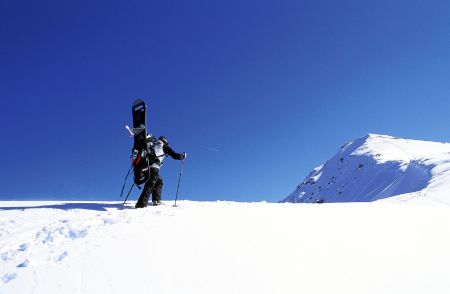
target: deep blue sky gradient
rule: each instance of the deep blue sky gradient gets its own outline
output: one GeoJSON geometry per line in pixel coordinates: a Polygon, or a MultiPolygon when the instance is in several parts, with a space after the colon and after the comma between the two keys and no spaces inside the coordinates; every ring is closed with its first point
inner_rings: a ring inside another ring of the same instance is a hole
{"type": "MultiPolygon", "coordinates": [[[[291,192],[310,170],[332,156],[343,143],[371,132],[418,139],[450,141],[450,1],[244,1],[22,1],[2,0],[0,6],[0,199],[50,198],[55,199],[117,199],[127,169],[132,142],[123,126],[131,123],[131,103],[136,98],[144,98],[149,105],[148,125],[154,134],[167,136],[175,150],[188,152],[180,197],[197,200],[277,201],[291,192]]],[[[167,159],[162,171],[165,182],[163,198],[174,199],[179,162],[167,159]]],[[[131,197],[137,198],[136,190],[131,197]]]]}

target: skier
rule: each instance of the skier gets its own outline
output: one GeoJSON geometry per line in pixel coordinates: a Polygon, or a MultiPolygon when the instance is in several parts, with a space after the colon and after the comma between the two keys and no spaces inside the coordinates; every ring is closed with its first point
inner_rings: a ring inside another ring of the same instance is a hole
{"type": "Polygon", "coordinates": [[[152,135],[147,135],[147,141],[148,149],[152,149],[148,153],[154,155],[151,161],[150,172],[150,178],[145,184],[144,188],[134,208],[142,208],[148,206],[149,195],[152,194],[152,205],[156,206],[161,204],[161,195],[163,183],[161,176],[159,175],[159,171],[162,165],[164,159],[167,154],[174,159],[179,160],[184,160],[187,156],[186,152],[181,153],[177,153],[169,146],[169,142],[164,136],[160,136],[156,141],[152,135]]]}

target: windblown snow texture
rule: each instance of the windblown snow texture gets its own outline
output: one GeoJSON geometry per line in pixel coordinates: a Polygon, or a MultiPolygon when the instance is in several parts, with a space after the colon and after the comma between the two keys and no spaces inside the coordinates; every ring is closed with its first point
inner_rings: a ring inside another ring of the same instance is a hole
{"type": "Polygon", "coordinates": [[[450,203],[450,196],[445,195],[450,191],[450,144],[444,143],[402,139],[384,135],[369,134],[369,135],[343,145],[337,154],[324,164],[316,168],[297,186],[296,190],[280,202],[304,202],[311,203],[334,202],[359,202],[374,201],[399,196],[395,199],[412,199],[423,198],[450,203]]]}
{"type": "Polygon", "coordinates": [[[343,205],[301,205],[289,203],[248,203],[179,201],[179,208],[168,205],[134,209],[134,202],[122,207],[122,202],[0,202],[0,294],[30,293],[89,294],[130,293],[135,294],[228,294],[232,293],[285,294],[311,293],[380,294],[397,294],[450,293],[450,283],[448,267],[450,263],[450,219],[449,206],[439,203],[424,205],[413,203],[350,203],[343,205]]]}

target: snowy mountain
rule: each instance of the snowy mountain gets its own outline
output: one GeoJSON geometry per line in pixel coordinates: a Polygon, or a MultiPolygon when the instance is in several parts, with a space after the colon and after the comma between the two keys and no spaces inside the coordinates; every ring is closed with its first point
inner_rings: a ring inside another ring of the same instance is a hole
{"type": "Polygon", "coordinates": [[[449,265],[450,261],[450,207],[449,202],[450,144],[398,139],[380,135],[369,135],[342,147],[336,156],[320,167],[315,169],[287,200],[294,202],[310,202],[371,201],[381,199],[397,199],[363,203],[304,205],[289,203],[253,203],[180,201],[175,208],[168,202],[160,206],[134,209],[134,200],[123,206],[121,202],[0,201],[0,294],[30,293],[84,293],[88,294],[131,293],[185,294],[274,293],[343,293],[347,294],[374,293],[450,293],[449,265]],[[406,200],[431,200],[424,204],[406,200]]]}
{"type": "Polygon", "coordinates": [[[450,144],[445,143],[402,139],[384,135],[369,134],[352,142],[344,144],[335,156],[322,165],[314,169],[283,202],[304,202],[311,203],[334,202],[359,202],[374,201],[389,198],[397,200],[429,200],[450,203],[450,144]]]}

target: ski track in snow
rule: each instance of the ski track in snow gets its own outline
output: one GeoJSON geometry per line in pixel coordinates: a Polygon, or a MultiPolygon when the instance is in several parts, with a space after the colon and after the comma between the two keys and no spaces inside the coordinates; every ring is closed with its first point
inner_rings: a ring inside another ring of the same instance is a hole
{"type": "MultiPolygon", "coordinates": [[[[21,272],[31,266],[63,262],[70,254],[68,250],[64,250],[66,244],[86,237],[90,234],[101,232],[103,226],[113,225],[119,221],[127,221],[127,217],[121,211],[101,213],[93,212],[91,217],[87,220],[77,218],[77,214],[76,210],[71,218],[61,218],[54,220],[50,217],[35,225],[36,229],[20,231],[15,230],[16,227],[21,228],[30,226],[24,225],[28,219],[36,220],[28,210],[22,218],[17,219],[1,220],[0,225],[0,262],[2,270],[0,270],[0,285],[9,283],[20,276],[21,272]]],[[[11,214],[11,218],[16,218],[17,214],[11,214]]],[[[0,215],[6,213],[0,209],[0,215]]],[[[50,214],[53,214],[52,209],[48,209],[50,214]]],[[[34,210],[41,210],[39,207],[34,210]]]]}
{"type": "MultiPolygon", "coordinates": [[[[125,206],[123,210],[121,205],[114,204],[121,209],[113,209],[100,212],[94,210],[81,213],[78,209],[57,210],[43,206],[31,206],[24,209],[13,209],[9,207],[4,211],[0,205],[0,214],[2,221],[0,221],[0,293],[3,286],[18,278],[23,272],[32,267],[57,265],[63,263],[71,254],[71,250],[66,248],[72,243],[81,241],[90,235],[102,235],[105,227],[120,224],[129,224],[131,220],[127,212],[129,207],[125,206]],[[42,209],[48,210],[48,217],[41,219],[36,219],[36,214],[43,215],[42,209]],[[29,224],[29,220],[38,222],[29,224]],[[17,211],[22,212],[17,215],[17,211]],[[85,218],[87,213],[89,217],[85,218]]],[[[171,213],[163,213],[159,208],[154,208],[151,213],[155,215],[174,215],[171,213]]],[[[144,216],[146,211],[133,210],[134,214],[144,216]]],[[[27,275],[35,275],[33,268],[27,275]]],[[[84,292],[80,289],[72,289],[76,291],[84,292]]],[[[111,293],[115,292],[111,285],[111,293]]]]}

